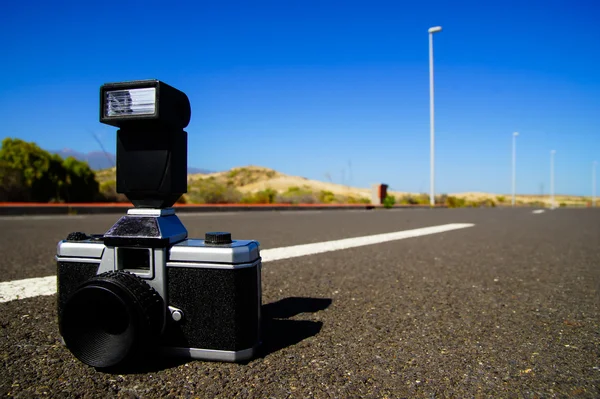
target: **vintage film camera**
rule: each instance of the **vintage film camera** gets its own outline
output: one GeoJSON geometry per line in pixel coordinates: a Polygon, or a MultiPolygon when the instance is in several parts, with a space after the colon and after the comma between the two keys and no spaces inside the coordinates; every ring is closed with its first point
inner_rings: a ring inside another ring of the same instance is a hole
{"type": "Polygon", "coordinates": [[[228,232],[208,232],[204,239],[190,239],[186,229],[174,211],[173,205],[187,189],[187,126],[192,115],[188,96],[157,79],[106,84],[100,90],[100,122],[118,127],[117,136],[117,192],[125,194],[134,206],[104,234],[89,235],[81,232],[73,232],[56,247],[59,332],[67,348],[83,363],[99,368],[108,368],[128,363],[142,355],[154,353],[206,360],[238,362],[252,359],[261,343],[261,260],[258,242],[253,240],[233,240],[228,232]]]}

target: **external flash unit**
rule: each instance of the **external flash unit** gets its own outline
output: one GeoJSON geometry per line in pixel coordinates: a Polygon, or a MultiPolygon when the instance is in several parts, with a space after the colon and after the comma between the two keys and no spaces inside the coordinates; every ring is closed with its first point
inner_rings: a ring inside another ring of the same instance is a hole
{"type": "Polygon", "coordinates": [[[189,100],[186,94],[161,81],[155,80],[140,80],[136,81],[103,84],[101,88],[100,111],[100,122],[117,127],[124,127],[150,123],[154,126],[161,125],[174,128],[183,129],[189,124],[191,113],[191,108],[189,100]]]}
{"type": "Polygon", "coordinates": [[[100,122],[120,128],[117,132],[117,192],[125,194],[136,208],[163,208],[172,206],[187,190],[187,132],[183,130],[189,123],[191,116],[191,106],[186,94],[159,80],[138,80],[125,82],[102,84],[100,91],[100,122]]]}

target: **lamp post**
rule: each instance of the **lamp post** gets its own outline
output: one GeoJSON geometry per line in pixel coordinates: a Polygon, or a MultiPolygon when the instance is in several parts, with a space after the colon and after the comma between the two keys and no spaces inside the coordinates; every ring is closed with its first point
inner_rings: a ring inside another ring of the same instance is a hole
{"type": "Polygon", "coordinates": [[[514,132],[513,135],[513,144],[512,165],[512,206],[514,207],[516,203],[516,138],[519,134],[518,132],[514,132]]]}
{"type": "Polygon", "coordinates": [[[596,169],[597,161],[594,161],[593,163],[592,174],[592,206],[595,207],[596,205],[596,169]]]}
{"type": "Polygon", "coordinates": [[[551,208],[553,209],[555,208],[554,193],[554,156],[556,152],[556,150],[551,150],[550,155],[551,153],[551,189],[550,187],[551,195],[551,208]]]}
{"type": "Polygon", "coordinates": [[[429,61],[430,83],[430,205],[435,206],[434,189],[434,90],[433,67],[433,34],[441,31],[442,30],[441,26],[436,26],[428,29],[429,35],[429,61]]]}

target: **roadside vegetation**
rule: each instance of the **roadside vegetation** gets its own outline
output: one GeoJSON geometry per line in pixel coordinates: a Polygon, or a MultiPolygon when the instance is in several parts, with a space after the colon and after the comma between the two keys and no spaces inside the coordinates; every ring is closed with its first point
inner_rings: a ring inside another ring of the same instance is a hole
{"type": "Polygon", "coordinates": [[[0,149],[0,201],[59,202],[85,202],[102,201],[103,197],[94,173],[86,162],[82,162],[70,157],[64,159],[57,155],[45,151],[35,144],[16,139],[5,138],[0,149]]]}
{"type": "MultiPolygon", "coordinates": [[[[478,207],[496,207],[497,203],[493,199],[472,200],[468,200],[464,198],[443,194],[434,197],[434,202],[436,206],[445,206],[451,208],[478,207]]],[[[405,205],[411,205],[430,206],[430,198],[428,194],[423,193],[418,195],[406,195],[395,197],[388,195],[383,204],[385,208],[391,208],[394,204],[405,205]]]]}
{"type": "Polygon", "coordinates": [[[210,177],[206,179],[197,179],[189,184],[186,202],[190,203],[209,204],[239,203],[246,204],[351,204],[370,203],[370,200],[356,196],[345,196],[334,193],[330,191],[312,191],[309,186],[301,187],[293,186],[284,191],[280,192],[269,188],[253,192],[242,192],[232,184],[220,182],[215,177],[210,177]]]}
{"type": "MultiPolygon", "coordinates": [[[[64,159],[58,155],[47,152],[34,143],[17,139],[5,138],[0,149],[0,202],[37,202],[62,203],[85,202],[129,202],[125,196],[116,192],[116,167],[94,172],[87,163],[71,157],[64,159]]],[[[326,184],[302,178],[295,178],[264,167],[248,166],[210,174],[196,174],[188,176],[188,192],[181,197],[178,203],[199,204],[335,204],[371,204],[367,190],[326,184]]],[[[502,195],[479,197],[465,197],[442,194],[435,197],[435,204],[453,208],[511,206],[511,199],[502,195]]],[[[384,208],[410,205],[429,206],[430,200],[427,193],[395,195],[389,193],[383,202],[384,208]]],[[[544,207],[549,205],[548,196],[518,196],[517,205],[544,207]]],[[[592,200],[582,197],[562,196],[556,198],[558,206],[586,206],[592,200]]]]}

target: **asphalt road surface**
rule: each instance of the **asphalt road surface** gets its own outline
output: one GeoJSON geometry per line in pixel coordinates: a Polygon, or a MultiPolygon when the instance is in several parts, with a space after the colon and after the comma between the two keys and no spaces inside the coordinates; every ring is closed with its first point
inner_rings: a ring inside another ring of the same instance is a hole
{"type": "MultiPolygon", "coordinates": [[[[472,223],[473,227],[334,251],[267,262],[263,266],[263,298],[266,330],[261,355],[245,364],[194,361],[156,360],[116,374],[100,372],[77,361],[61,343],[56,322],[56,294],[0,303],[1,348],[0,395],[14,397],[99,397],[148,398],[168,397],[271,398],[567,398],[600,398],[600,209],[558,209],[534,215],[531,209],[419,209],[352,211],[257,212],[181,215],[191,237],[203,237],[204,231],[230,231],[235,239],[257,239],[263,250],[456,223],[472,223]]],[[[72,231],[103,233],[118,219],[114,216],[0,217],[0,282],[55,275],[55,244],[72,231]]]]}

